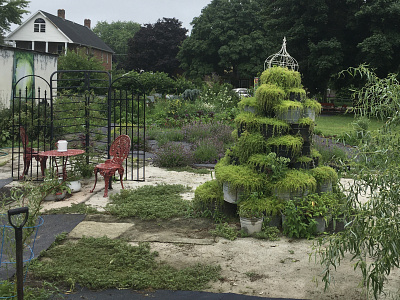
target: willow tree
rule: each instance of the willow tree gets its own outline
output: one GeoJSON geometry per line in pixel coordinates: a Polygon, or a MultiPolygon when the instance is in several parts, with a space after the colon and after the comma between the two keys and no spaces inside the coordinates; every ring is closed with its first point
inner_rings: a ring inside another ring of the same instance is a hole
{"type": "Polygon", "coordinates": [[[334,275],[331,271],[339,266],[346,253],[350,253],[356,269],[361,271],[363,281],[368,291],[376,298],[382,293],[388,276],[393,269],[400,267],[400,159],[399,136],[397,127],[400,123],[400,84],[393,73],[380,80],[374,72],[362,65],[357,68],[350,68],[346,72],[355,77],[361,77],[366,83],[364,87],[355,91],[353,95],[358,104],[356,113],[361,116],[374,117],[384,120],[385,124],[378,132],[370,132],[358,148],[355,167],[351,170],[355,180],[349,189],[347,205],[348,217],[344,231],[319,240],[316,253],[320,254],[320,261],[324,268],[323,280],[327,289],[334,275]],[[370,196],[368,201],[361,201],[360,196],[366,193],[370,196]]]}

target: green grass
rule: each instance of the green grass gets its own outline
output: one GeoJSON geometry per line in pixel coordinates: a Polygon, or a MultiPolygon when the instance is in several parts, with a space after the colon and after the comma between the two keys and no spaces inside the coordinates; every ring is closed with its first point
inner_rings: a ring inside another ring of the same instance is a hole
{"type": "MultiPolygon", "coordinates": [[[[352,124],[356,119],[353,114],[346,114],[342,115],[321,115],[316,118],[316,125],[315,129],[318,134],[328,137],[335,136],[339,136],[345,133],[354,131],[352,124]]],[[[381,128],[385,122],[374,119],[370,119],[369,130],[375,130],[381,128]]]]}
{"type": "Polygon", "coordinates": [[[72,203],[70,207],[63,207],[55,209],[47,210],[46,209],[45,214],[96,214],[100,213],[98,210],[93,207],[89,206],[84,203],[80,203],[78,204],[73,204],[72,203]]]}
{"type": "Polygon", "coordinates": [[[192,208],[190,202],[182,199],[180,194],[188,191],[190,188],[180,185],[172,185],[163,184],[155,186],[145,186],[135,189],[123,189],[120,193],[110,197],[111,203],[106,206],[105,210],[109,213],[120,218],[135,217],[145,220],[159,219],[168,219],[188,215],[192,208]]]}
{"type": "Polygon", "coordinates": [[[158,253],[150,251],[149,243],[141,243],[137,247],[120,240],[114,240],[105,237],[101,238],[83,238],[76,242],[69,241],[61,245],[54,246],[40,255],[42,259],[32,261],[30,271],[36,279],[45,280],[73,289],[76,283],[90,289],[127,288],[138,290],[153,289],[178,290],[202,290],[208,287],[209,282],[217,280],[220,276],[220,267],[216,265],[208,265],[196,264],[180,269],[175,268],[157,260],[158,253]]]}

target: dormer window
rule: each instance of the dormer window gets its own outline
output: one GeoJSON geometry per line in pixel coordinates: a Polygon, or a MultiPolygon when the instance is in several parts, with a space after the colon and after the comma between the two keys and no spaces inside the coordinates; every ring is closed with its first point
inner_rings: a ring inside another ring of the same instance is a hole
{"type": "Polygon", "coordinates": [[[34,21],[34,32],[43,32],[44,34],[45,30],[45,20],[41,18],[39,18],[34,21]]]}

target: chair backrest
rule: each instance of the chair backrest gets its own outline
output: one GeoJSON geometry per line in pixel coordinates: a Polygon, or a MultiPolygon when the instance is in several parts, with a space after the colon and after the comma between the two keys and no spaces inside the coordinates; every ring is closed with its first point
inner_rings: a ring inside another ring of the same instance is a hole
{"type": "Polygon", "coordinates": [[[27,135],[26,134],[24,127],[21,126],[20,129],[20,133],[21,141],[23,145],[24,150],[26,150],[28,148],[29,140],[27,135]]]}
{"type": "Polygon", "coordinates": [[[109,152],[112,157],[111,161],[114,163],[122,164],[122,163],[128,156],[130,151],[131,141],[129,136],[125,135],[120,135],[115,139],[110,148],[109,152]]]}

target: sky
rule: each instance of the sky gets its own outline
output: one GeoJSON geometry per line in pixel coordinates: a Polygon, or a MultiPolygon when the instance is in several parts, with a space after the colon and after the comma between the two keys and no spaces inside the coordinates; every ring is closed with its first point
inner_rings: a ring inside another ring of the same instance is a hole
{"type": "MultiPolygon", "coordinates": [[[[190,31],[192,26],[190,24],[194,17],[198,17],[201,13],[202,9],[209,4],[213,0],[77,0],[31,0],[29,6],[25,9],[31,12],[23,16],[23,22],[32,14],[40,10],[57,16],[58,9],[64,9],[66,19],[83,25],[84,19],[90,19],[92,28],[100,21],[106,21],[110,23],[114,21],[132,21],[140,24],[155,23],[164,17],[171,18],[175,18],[182,22],[182,26],[190,31]]],[[[13,25],[11,30],[17,29],[17,25],[13,25]]]]}

